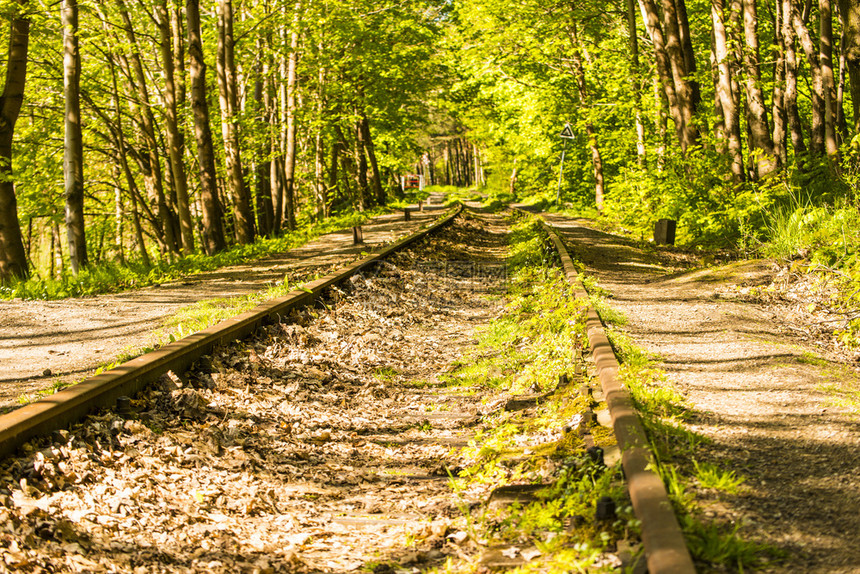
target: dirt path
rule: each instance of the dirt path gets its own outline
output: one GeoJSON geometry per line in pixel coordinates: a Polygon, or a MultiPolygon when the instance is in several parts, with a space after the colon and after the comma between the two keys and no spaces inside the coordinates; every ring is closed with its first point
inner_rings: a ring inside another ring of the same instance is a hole
{"type": "Polygon", "coordinates": [[[827,384],[858,387],[858,375],[850,368],[824,359],[783,328],[783,316],[756,305],[719,298],[726,285],[762,284],[772,272],[768,263],[752,263],[689,271],[673,266],[671,259],[643,251],[630,241],[584,227],[587,222],[546,214],[547,219],[558,228],[574,254],[612,295],[609,304],[625,314],[630,323],[624,327],[639,345],[658,355],[669,379],[685,393],[694,410],[693,429],[714,441],[701,447],[701,462],[712,462],[746,477],[745,485],[736,496],[701,492],[709,518],[739,525],[743,534],[783,549],[790,557],[782,564],[763,567],[762,572],[846,573],[860,571],[860,547],[854,537],[860,530],[860,480],[858,476],[860,425],[849,409],[838,407],[824,388],[827,384]]]}
{"type": "Polygon", "coordinates": [[[281,255],[191,276],[185,280],[123,293],[55,301],[0,301],[0,409],[15,405],[19,396],[43,389],[55,381],[69,382],[83,378],[99,366],[113,360],[124,352],[153,345],[152,332],[162,326],[163,322],[180,308],[207,299],[238,296],[257,292],[287,277],[294,281],[309,276],[326,273],[357,259],[363,251],[369,251],[415,231],[440,215],[443,210],[436,197],[436,204],[414,213],[411,222],[404,222],[402,212],[378,217],[363,226],[365,246],[354,246],[351,229],[333,232],[281,255]],[[49,368],[51,375],[42,374],[49,368]]]}

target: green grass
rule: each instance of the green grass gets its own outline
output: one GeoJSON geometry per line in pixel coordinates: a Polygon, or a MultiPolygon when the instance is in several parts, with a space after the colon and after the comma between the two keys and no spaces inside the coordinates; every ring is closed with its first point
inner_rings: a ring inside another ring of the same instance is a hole
{"type": "Polygon", "coordinates": [[[259,238],[252,244],[235,246],[214,255],[194,254],[172,261],[165,259],[159,260],[150,268],[137,261],[130,261],[125,264],[112,261],[104,262],[83,270],[76,276],[67,274],[59,278],[47,278],[36,275],[26,280],[19,280],[0,286],[0,299],[12,299],[16,298],[52,300],[128,290],[179,279],[186,276],[227,266],[260,259],[302,245],[319,236],[342,228],[360,224],[385,211],[379,210],[336,216],[315,224],[309,224],[275,238],[259,238]]]}
{"type": "MultiPolygon", "coordinates": [[[[510,544],[535,544],[543,553],[528,568],[554,572],[582,571],[610,573],[612,567],[598,564],[603,552],[617,541],[638,538],[638,522],[633,515],[617,470],[597,466],[586,453],[584,441],[574,433],[556,434],[572,417],[589,407],[575,383],[559,391],[527,413],[499,410],[485,417],[487,423],[459,453],[465,469],[450,480],[453,493],[463,496],[477,488],[489,489],[508,484],[541,482],[548,485],[535,502],[494,510],[484,509],[476,515],[469,511],[464,499],[464,530],[487,545],[510,544]],[[593,519],[597,499],[610,495],[620,506],[616,520],[597,524],[593,519]]],[[[554,390],[560,373],[573,374],[576,350],[584,344],[583,308],[588,302],[576,299],[539,224],[531,218],[512,227],[509,250],[510,274],[505,310],[480,333],[473,354],[462,359],[457,368],[443,378],[452,389],[494,388],[514,393],[554,390]]],[[[607,448],[615,443],[611,432],[596,426],[592,430],[596,443],[607,448]]],[[[461,566],[451,560],[442,570],[460,571],[461,566]]]]}

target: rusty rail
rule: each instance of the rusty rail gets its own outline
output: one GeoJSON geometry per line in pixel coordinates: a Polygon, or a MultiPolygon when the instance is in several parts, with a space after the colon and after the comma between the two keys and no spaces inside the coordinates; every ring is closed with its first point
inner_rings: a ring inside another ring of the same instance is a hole
{"type": "MultiPolygon", "coordinates": [[[[631,397],[618,379],[619,365],[600,318],[593,306],[588,305],[586,319],[586,329],[598,377],[611,415],[614,432],[622,453],[622,463],[629,495],[636,515],[640,520],[649,574],[695,574],[695,568],[676,516],[670,503],[664,483],[653,469],[656,461],[650,449],[645,431],[633,405],[631,397]]],[[[571,258],[556,231],[544,219],[538,217],[559,254],[566,277],[573,288],[577,297],[588,297],[571,258]]]]}
{"type": "Polygon", "coordinates": [[[113,406],[117,398],[124,395],[132,395],[168,371],[183,372],[195,361],[218,345],[246,337],[261,326],[278,318],[292,310],[312,304],[326,288],[342,281],[372,264],[406,247],[451,222],[464,209],[461,205],[426,229],[414,233],[346,267],[307,284],[282,297],[262,303],[253,309],[131,360],[109,371],[89,378],[78,384],[41,399],[0,417],[0,457],[9,455],[31,438],[50,433],[82,418],[96,408],[113,406]]]}

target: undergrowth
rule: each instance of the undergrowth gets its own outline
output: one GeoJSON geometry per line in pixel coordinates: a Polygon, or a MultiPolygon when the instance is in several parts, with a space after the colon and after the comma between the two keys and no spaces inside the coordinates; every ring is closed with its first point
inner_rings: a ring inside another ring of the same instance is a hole
{"type": "Polygon", "coordinates": [[[319,223],[308,225],[274,238],[261,237],[250,245],[237,245],[213,255],[196,253],[171,261],[162,258],[149,268],[137,259],[125,262],[107,261],[80,271],[78,275],[64,274],[58,278],[35,276],[0,286],[0,299],[36,299],[51,300],[116,292],[148,286],[223,267],[260,259],[270,255],[284,252],[332,231],[360,224],[384,212],[382,209],[331,217],[319,223]]]}
{"type": "MultiPolygon", "coordinates": [[[[575,572],[616,572],[616,552],[628,547],[632,554],[640,553],[638,523],[627,498],[618,466],[606,466],[587,452],[585,442],[577,432],[565,432],[565,426],[590,407],[604,409],[578,390],[587,379],[575,374],[582,365],[580,351],[584,343],[583,300],[577,300],[562,271],[557,267],[557,256],[538,222],[529,218],[514,225],[510,235],[508,289],[505,310],[481,333],[476,351],[443,379],[450,387],[492,387],[509,393],[540,397],[530,409],[509,411],[498,407],[484,417],[487,422],[461,454],[465,462],[463,470],[451,478],[452,490],[462,498],[469,536],[486,548],[518,548],[531,560],[515,571],[575,572]],[[470,510],[465,501],[509,484],[538,484],[546,487],[536,492],[534,500],[520,503],[482,506],[478,511],[470,510]],[[610,497],[618,505],[616,515],[605,520],[595,519],[595,508],[600,497],[610,497]],[[573,378],[571,384],[557,388],[562,372],[573,378]]],[[[615,443],[612,432],[592,422],[589,426],[596,445],[611,450],[615,443]]],[[[455,562],[448,562],[444,571],[459,571],[455,562]]]]}

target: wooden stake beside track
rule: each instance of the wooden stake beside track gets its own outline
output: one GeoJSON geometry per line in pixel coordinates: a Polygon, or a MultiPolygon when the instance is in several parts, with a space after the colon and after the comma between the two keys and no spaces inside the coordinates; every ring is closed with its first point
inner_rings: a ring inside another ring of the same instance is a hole
{"type": "Polygon", "coordinates": [[[247,336],[265,324],[278,321],[292,310],[312,304],[324,290],[397,251],[403,249],[452,221],[463,209],[462,204],[429,227],[393,243],[380,251],[324,277],[309,283],[285,296],[262,303],[252,310],[138,357],[104,373],[89,378],[78,384],[36,401],[0,417],[0,457],[9,455],[31,438],[49,434],[79,420],[95,409],[102,407],[114,407],[118,397],[133,395],[168,371],[184,372],[200,357],[211,352],[215,347],[247,336]]]}

